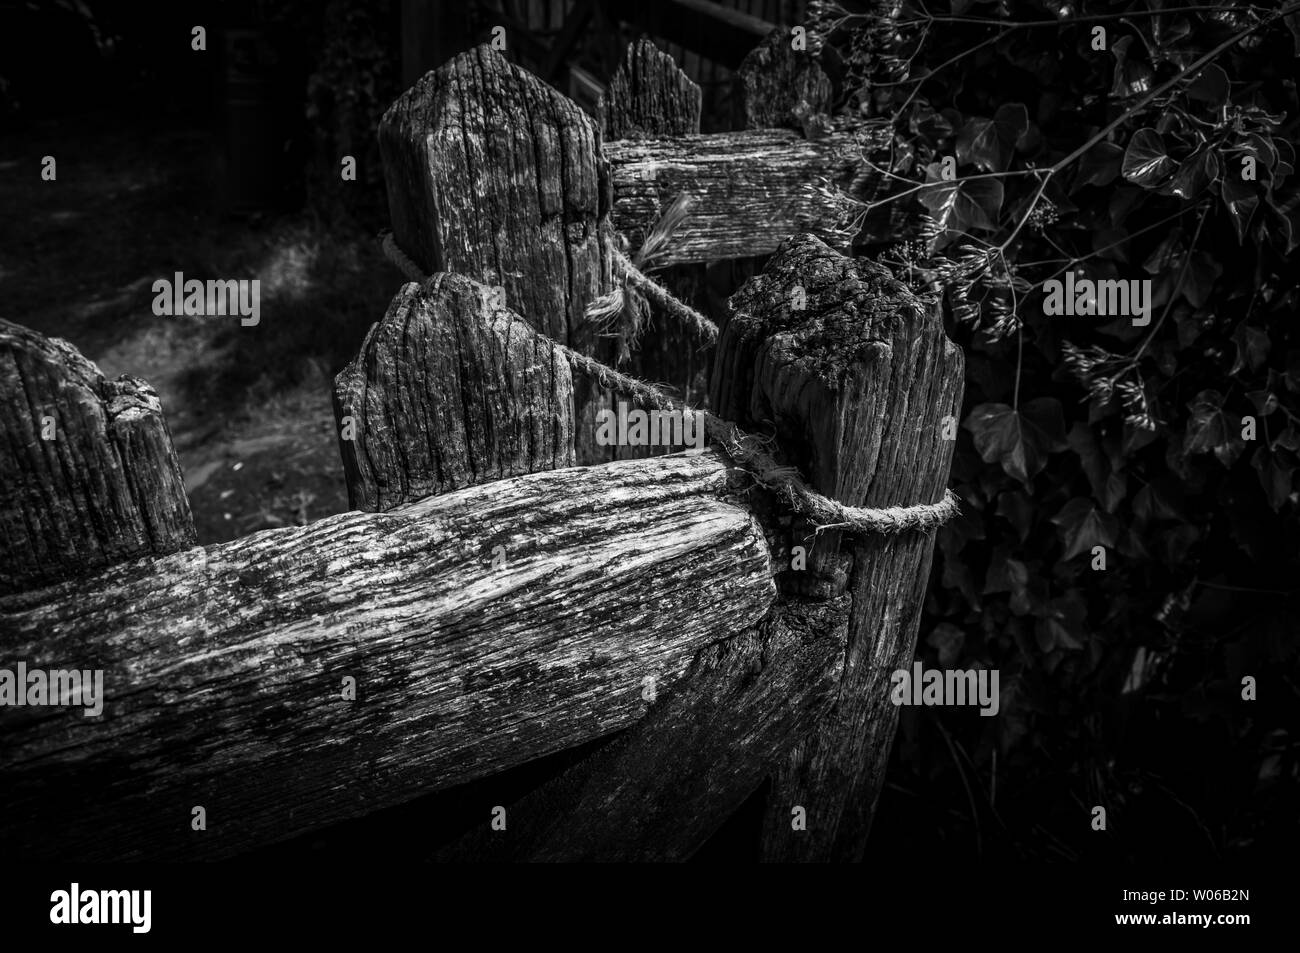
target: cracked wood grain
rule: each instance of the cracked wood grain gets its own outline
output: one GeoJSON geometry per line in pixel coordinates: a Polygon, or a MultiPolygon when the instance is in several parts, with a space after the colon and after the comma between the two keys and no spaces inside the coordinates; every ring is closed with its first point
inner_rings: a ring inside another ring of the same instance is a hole
{"type": "MultiPolygon", "coordinates": [[[[763,523],[782,597],[762,623],[700,653],[690,675],[629,732],[512,806],[513,834],[472,832],[440,856],[549,860],[687,860],[769,776],[773,776],[762,848],[768,859],[852,855],[874,803],[894,730],[896,711],[886,703],[895,660],[911,653],[933,537],[917,533],[844,542],[834,530],[821,533],[756,491],[750,501],[763,523]],[[809,550],[807,570],[794,570],[790,557],[795,544],[809,550]],[[790,811],[797,806],[807,811],[809,830],[794,831],[790,811]],[[812,745],[816,759],[812,773],[802,767],[812,745]]],[[[940,440],[942,414],[956,413],[962,378],[961,354],[946,338],[933,305],[916,298],[881,266],[841,255],[810,234],[793,237],[733,298],[715,363],[712,402],[720,415],[750,428],[773,427],[785,463],[799,467],[819,491],[857,506],[937,501],[946,482],[952,446],[940,440]]]]}
{"type": "Polygon", "coordinates": [[[145,381],[129,376],[107,381],[95,366],[67,342],[0,319],[0,463],[0,595],[74,575],[137,556],[168,553],[194,544],[195,532],[182,474],[156,392],[145,381]]]}
{"type": "Polygon", "coordinates": [[[125,563],[94,576],[0,599],[0,626],[6,658],[37,668],[103,669],[106,700],[102,717],[87,717],[75,707],[1,708],[0,843],[6,856],[56,859],[221,857],[495,772],[627,727],[646,715],[642,681],[650,675],[667,690],[681,678],[700,649],[760,620],[775,597],[765,539],[749,511],[728,501],[728,463],[713,451],[526,475],[434,497],[384,513],[347,513],[298,528],[265,531],[233,542],[125,563]],[[208,830],[189,830],[191,806],[206,807],[208,830]],[[356,701],[342,696],[345,675],[356,679],[356,701]]]}
{"type": "Polygon", "coordinates": [[[781,128],[800,129],[802,124],[796,110],[802,101],[815,113],[829,113],[832,99],[832,85],[813,52],[794,50],[792,29],[780,29],[772,32],[745,57],[736,72],[733,85],[733,98],[737,126],[741,128],[781,128]]]}
{"type": "Polygon", "coordinates": [[[462,276],[439,273],[423,285],[409,283],[394,297],[383,320],[371,328],[356,359],[335,379],[335,410],[351,506],[368,511],[382,511],[434,494],[532,472],[574,465],[573,383],[568,362],[515,313],[494,304],[491,289],[462,276]]]}
{"type": "Polygon", "coordinates": [[[665,690],[639,725],[509,807],[507,831],[489,831],[485,825],[434,857],[438,860],[627,861],[685,861],[773,770],[772,752],[784,752],[828,710],[839,678],[847,632],[848,598],[839,601],[778,605],[761,622],[699,652],[682,682],[665,690]]]}
{"type": "MultiPolygon", "coordinates": [[[[854,506],[889,506],[936,502],[943,496],[951,464],[952,442],[941,439],[943,417],[958,416],[963,383],[963,354],[945,335],[936,303],[915,297],[883,267],[868,260],[846,258],[809,235],[792,239],[758,276],[732,298],[734,314],[723,333],[714,377],[717,412],[746,426],[772,421],[779,445],[795,455],[815,490],[854,506]],[[803,309],[795,307],[794,287],[803,289],[803,309]]],[[[818,534],[804,521],[794,519],[788,544],[773,545],[782,593],[829,599],[847,593],[852,600],[845,665],[833,708],[821,725],[793,748],[777,776],[767,804],[763,856],[769,860],[861,860],[897,722],[897,709],[888,701],[892,671],[910,664],[932,555],[933,534],[844,537],[835,529],[818,534]],[[808,550],[807,570],[793,570],[783,550],[801,544],[808,550]],[[792,831],[789,812],[796,805],[807,811],[807,831],[792,831]]]]}
{"type": "Polygon", "coordinates": [[[808,231],[838,246],[847,240],[838,230],[843,215],[828,187],[847,188],[873,175],[862,170],[861,155],[887,147],[891,134],[888,122],[860,123],[839,118],[826,136],[811,141],[790,130],[770,129],[670,138],[615,141],[605,145],[613,183],[612,223],[636,248],[678,193],[689,193],[697,199],[691,217],[679,228],[664,260],[671,263],[700,262],[772,253],[790,235],[808,231]]]}
{"type": "MultiPolygon", "coordinates": [[[[428,274],[446,270],[504,290],[504,303],[549,338],[610,363],[614,347],[583,314],[588,304],[613,286],[608,253],[610,192],[607,164],[601,155],[599,126],[581,108],[530,73],[513,65],[485,44],[457,56],[407,90],[387,111],[378,129],[391,219],[396,243],[428,274]]],[[[594,382],[580,381],[574,397],[578,462],[601,462],[611,454],[594,444],[595,415],[608,399],[594,382]]]]}
{"type": "Polygon", "coordinates": [[[659,50],[647,36],[629,45],[622,60],[597,104],[597,113],[606,141],[625,139],[658,138],[699,133],[702,91],[677,65],[670,55],[659,50]]]}
{"type": "MultiPolygon", "coordinates": [[[[659,50],[645,37],[628,46],[625,56],[598,105],[598,113],[603,118],[606,140],[648,138],[699,134],[701,92],[668,54],[659,50]]],[[[624,369],[634,377],[664,384],[690,406],[703,406],[714,348],[652,303],[650,319],[640,333],[624,369]]],[[[677,299],[704,311],[705,266],[699,263],[670,266],[654,275],[677,299]]],[[[647,456],[665,452],[662,448],[629,447],[618,450],[621,457],[647,456]]]]}

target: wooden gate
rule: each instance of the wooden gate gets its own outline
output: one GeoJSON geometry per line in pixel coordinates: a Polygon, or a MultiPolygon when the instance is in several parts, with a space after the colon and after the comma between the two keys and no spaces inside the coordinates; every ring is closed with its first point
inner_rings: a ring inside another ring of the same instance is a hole
{"type": "Polygon", "coordinates": [[[815,65],[776,33],[741,67],[748,130],[700,137],[698,89],[648,42],[633,46],[601,105],[600,121],[485,46],[459,55],[401,96],[380,127],[395,242],[432,278],[404,284],[335,385],[340,444],[353,512],[198,548],[175,452],[155,393],[140,379],[107,380],[68,344],[0,322],[0,405],[7,452],[0,467],[0,643],[7,666],[104,672],[103,713],[54,705],[0,708],[0,842],[6,856],[72,859],[226,857],[605,738],[567,771],[507,804],[480,806],[471,835],[429,853],[441,859],[686,859],[768,780],[761,854],[766,860],[860,858],[897,718],[888,698],[891,672],[910,663],[933,544],[929,532],[860,535],[814,525],[720,449],[620,460],[594,440],[596,414],[618,399],[605,378],[574,371],[563,346],[616,364],[620,347],[586,317],[586,307],[621,281],[614,249],[635,254],[667,206],[684,193],[695,203],[659,258],[670,286],[707,260],[771,253],[765,268],[733,297],[715,347],[659,314],[624,367],[665,382],[755,435],[819,494],[851,506],[889,507],[941,501],[952,456],[941,423],[959,412],[963,364],[932,303],[916,297],[873,261],[851,258],[830,185],[864,187],[860,156],[887,146],[887,127],[839,120],[802,128],[830,94],[815,65]]]}

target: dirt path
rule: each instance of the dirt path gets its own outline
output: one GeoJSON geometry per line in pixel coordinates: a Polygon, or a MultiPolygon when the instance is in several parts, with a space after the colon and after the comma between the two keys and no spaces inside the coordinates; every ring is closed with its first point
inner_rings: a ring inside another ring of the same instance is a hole
{"type": "Polygon", "coordinates": [[[259,529],[305,522],[347,509],[330,399],[331,376],[355,353],[368,326],[380,318],[401,281],[366,235],[329,233],[304,215],[247,221],[224,217],[216,206],[211,183],[217,180],[212,142],[202,130],[124,128],[114,117],[96,116],[78,123],[38,126],[0,146],[0,316],[73,343],[107,375],[131,374],[147,379],[159,392],[182,465],[201,543],[227,540],[259,529]],[[180,271],[188,278],[257,279],[261,282],[261,323],[243,328],[238,319],[154,316],[152,283],[180,271]],[[57,180],[42,183],[39,169],[46,154],[56,158],[57,180]]]}

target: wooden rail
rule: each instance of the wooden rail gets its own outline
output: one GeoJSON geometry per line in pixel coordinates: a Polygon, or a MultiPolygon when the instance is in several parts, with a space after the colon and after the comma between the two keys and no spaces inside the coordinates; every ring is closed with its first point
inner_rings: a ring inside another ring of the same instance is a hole
{"type": "Polygon", "coordinates": [[[774,860],[860,857],[894,730],[888,675],[911,658],[932,545],[930,534],[850,538],[806,523],[718,450],[618,461],[594,439],[596,415],[616,398],[604,381],[571,370],[560,343],[610,364],[616,353],[584,311],[618,281],[611,252],[621,232],[632,244],[677,192],[698,194],[701,210],[674,238],[669,287],[688,288],[702,262],[730,255],[772,254],[762,271],[732,297],[715,349],[659,322],[640,337],[650,363],[728,420],[772,437],[778,458],[826,496],[856,507],[938,502],[952,456],[940,422],[959,410],[963,357],[944,335],[936,304],[913,296],[881,266],[845,255],[844,236],[827,226],[834,199],[807,184],[863,180],[853,157],[886,143],[882,127],[841,122],[830,135],[805,136],[795,108],[826,109],[830,84],[778,34],[740,69],[744,131],[698,136],[698,90],[646,43],[632,48],[593,120],[553,89],[481,46],[427,75],[392,107],[380,128],[395,238],[432,278],[403,285],[334,387],[340,447],[354,513],[198,548],[162,409],[144,381],[107,381],[69,345],[0,323],[0,397],[9,447],[0,494],[0,648],[29,669],[102,671],[106,690],[102,714],[67,705],[0,706],[0,848],[7,857],[79,859],[224,857],[604,738],[561,776],[510,802],[508,831],[479,830],[439,850],[438,857],[533,859],[685,859],[770,779],[761,854],[774,860]],[[807,830],[790,829],[791,808],[805,809],[807,830]]]}

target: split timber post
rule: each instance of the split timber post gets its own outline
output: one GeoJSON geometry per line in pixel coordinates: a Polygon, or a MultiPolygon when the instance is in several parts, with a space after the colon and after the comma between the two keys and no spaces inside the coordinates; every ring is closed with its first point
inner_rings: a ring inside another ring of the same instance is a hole
{"type": "MultiPolygon", "coordinates": [[[[877,507],[938,499],[946,486],[953,444],[940,439],[945,416],[958,417],[964,370],[963,354],[944,336],[940,320],[881,271],[861,265],[826,300],[843,302],[823,317],[822,331],[840,322],[852,332],[836,344],[839,349],[863,348],[837,388],[827,388],[825,377],[803,390],[767,384],[762,397],[727,378],[726,361],[747,367],[756,342],[780,322],[781,296],[792,293],[801,269],[791,268],[791,278],[774,286],[767,275],[746,286],[731,304],[742,317],[729,325],[719,346],[713,398],[723,416],[730,405],[737,421],[785,420],[784,439],[805,445],[813,486],[838,500],[877,507]],[[872,300],[893,302],[882,310],[872,300]]],[[[783,592],[847,593],[853,602],[845,666],[830,716],[796,746],[776,774],[768,797],[761,856],[768,861],[861,860],[885,773],[898,713],[887,701],[893,671],[908,668],[915,652],[916,629],[932,556],[932,537],[916,534],[843,540],[835,530],[820,533],[796,518],[791,543],[808,548],[808,573],[784,575],[783,592]],[[797,806],[806,810],[807,831],[792,831],[791,812],[797,806]]],[[[831,83],[812,55],[793,52],[789,30],[776,30],[748,56],[737,71],[734,101],[746,126],[801,126],[800,110],[824,114],[831,104],[831,83]]],[[[884,234],[907,232],[909,224],[892,212],[873,214],[869,224],[884,234]]],[[[825,280],[829,257],[808,248],[807,270],[825,280]]],[[[782,377],[798,365],[786,352],[782,377]]]]}
{"type": "MultiPolygon", "coordinates": [[[[513,833],[472,833],[437,857],[553,860],[686,859],[772,774],[761,854],[770,859],[831,859],[861,855],[898,717],[887,702],[891,673],[911,661],[933,545],[933,536],[918,533],[843,541],[834,530],[818,534],[806,522],[760,506],[777,561],[789,567],[795,545],[810,550],[807,571],[778,571],[783,597],[760,623],[698,654],[690,678],[676,688],[635,728],[512,806],[513,833]],[[790,830],[792,809],[803,808],[810,830],[790,830]]],[[[736,296],[715,358],[711,404],[723,417],[756,429],[776,420],[781,443],[822,492],[841,502],[881,507],[942,499],[951,462],[951,445],[941,439],[943,419],[958,413],[963,376],[963,355],[945,336],[935,305],[918,300],[879,267],[851,261],[809,235],[791,242],[736,296]]],[[[738,78],[747,121],[797,125],[797,105],[820,111],[829,104],[830,84],[809,57],[793,55],[785,36],[777,32],[742,66],[738,78]]],[[[721,258],[736,248],[729,234],[699,242],[721,258]]],[[[696,166],[681,177],[697,188],[696,166]]]]}
{"type": "MultiPolygon", "coordinates": [[[[357,440],[426,439],[447,474],[473,474],[487,483],[398,505],[427,489],[429,457],[385,458],[353,479],[351,491],[386,512],[355,512],[159,557],[111,560],[107,568],[73,571],[62,553],[5,553],[6,579],[43,578],[0,597],[0,647],[7,665],[21,661],[29,671],[102,670],[103,713],[87,718],[83,706],[0,707],[0,849],[8,856],[36,859],[204,859],[225,857],[496,772],[619,731],[646,715],[645,677],[666,688],[683,678],[699,650],[762,618],[775,596],[768,547],[755,518],[735,499],[729,463],[715,451],[497,478],[505,470],[532,467],[534,458],[515,455],[524,406],[568,394],[567,365],[516,316],[490,305],[490,288],[447,274],[405,287],[351,370],[340,375],[338,400],[361,394],[357,440]],[[510,394],[519,355],[532,355],[539,366],[533,394],[466,405],[452,382],[465,373],[487,394],[510,394]],[[492,341],[513,341],[505,359],[485,360],[492,341]],[[191,830],[192,808],[206,810],[207,830],[191,830]],[[456,439],[479,428],[493,440],[456,439]],[[363,399],[368,393],[389,406],[381,413],[363,399]],[[418,406],[415,418],[394,412],[418,406]]],[[[0,378],[11,397],[42,381],[50,394],[112,389],[70,345],[0,322],[0,378]]],[[[34,524],[51,509],[83,504],[61,483],[46,484],[39,500],[21,483],[0,486],[0,508],[7,525],[34,524]]],[[[5,420],[25,422],[16,446],[18,466],[35,470],[50,449],[31,430],[46,405],[15,397],[3,408],[5,420]]],[[[59,416],[57,453],[108,442],[93,411],[83,419],[59,416]]],[[[176,465],[160,416],[155,462],[138,457],[131,479],[159,486],[176,465]]],[[[116,487],[98,482],[77,489],[95,513],[112,501],[116,487]]],[[[545,461],[564,460],[569,432],[560,420],[545,461]]],[[[165,501],[179,508],[185,493],[178,480],[165,501]]]]}
{"type": "MultiPolygon", "coordinates": [[[[922,532],[843,539],[835,529],[818,532],[754,486],[749,501],[763,522],[781,597],[762,620],[697,653],[688,678],[668,689],[634,728],[508,809],[515,821],[508,832],[471,833],[439,859],[620,860],[686,860],[771,776],[775,782],[768,797],[762,854],[770,859],[830,859],[860,854],[898,716],[888,699],[891,673],[911,662],[934,538],[922,532]],[[793,809],[802,807],[808,829],[791,829],[793,809]],[[806,549],[806,569],[796,558],[795,546],[806,549]],[[809,754],[818,758],[812,771],[802,768],[809,754]]],[[[732,300],[732,315],[718,347],[711,397],[719,415],[757,433],[774,424],[777,443],[822,494],[849,505],[892,506],[941,501],[951,462],[951,443],[942,439],[942,418],[958,414],[963,376],[962,352],[946,338],[936,304],[914,297],[879,265],[843,256],[809,234],[790,240],[732,300]]]]}
{"type": "Polygon", "coordinates": [[[701,197],[704,211],[684,224],[672,246],[678,262],[776,252],[765,271],[734,296],[713,366],[710,403],[723,418],[775,437],[782,463],[800,468],[819,492],[849,505],[904,505],[940,499],[951,459],[939,422],[958,410],[962,356],[944,337],[938,315],[869,262],[849,259],[804,229],[835,221],[830,199],[802,188],[808,177],[852,175],[849,152],[882,138],[881,127],[845,128],[813,141],[775,129],[600,145],[596,128],[536,81],[480,48],[427,77],[388,114],[385,142],[395,234],[432,278],[403,286],[334,391],[352,512],[211,547],[193,547],[184,490],[161,412],[143,382],[107,382],[68,345],[0,323],[0,391],[18,476],[0,486],[0,522],[8,534],[0,572],[0,647],[32,669],[93,668],[105,672],[105,712],[89,719],[76,706],[0,709],[0,846],[8,856],[68,859],[225,857],[604,737],[596,751],[510,808],[512,824],[474,851],[518,858],[685,859],[771,777],[764,857],[859,857],[897,716],[887,701],[890,672],[910,660],[933,537],[917,531],[886,537],[816,533],[717,450],[577,468],[601,393],[573,373],[552,339],[599,353],[580,312],[612,280],[604,235],[612,227],[636,236],[683,189],[701,197]],[[37,442],[44,402],[59,399],[57,449],[37,442]],[[49,513],[89,513],[90,529],[40,529],[49,513]],[[74,459],[94,461],[89,480],[62,481],[74,459]],[[804,808],[807,831],[789,831],[790,808],[804,808]],[[768,219],[757,228],[751,204],[767,198],[768,219]],[[191,829],[192,807],[206,808],[207,830],[191,829]],[[794,568],[794,546],[808,548],[807,569],[794,568]]]}
{"type": "MultiPolygon", "coordinates": [[[[632,82],[653,72],[660,91],[614,85],[603,114],[623,139],[605,142],[595,121],[569,99],[485,45],[458,55],[405,92],[384,115],[379,134],[395,243],[426,273],[454,272],[503,289],[506,304],[548,337],[612,365],[615,346],[584,313],[587,306],[619,281],[610,252],[616,232],[626,237],[635,253],[668,206],[683,192],[696,198],[696,212],[675,232],[662,264],[703,263],[720,259],[771,253],[788,236],[807,230],[833,243],[844,239],[834,226],[841,214],[830,195],[809,185],[818,182],[845,187],[861,175],[861,152],[886,149],[892,135],[888,123],[838,121],[826,136],[812,141],[789,129],[758,129],[710,135],[680,134],[693,124],[685,90],[659,60],[628,56],[632,82]],[[670,109],[654,139],[646,115],[658,96],[670,109]],[[639,138],[626,138],[639,116],[642,122],[639,138]]],[[[596,412],[613,404],[614,396],[593,381],[581,381],[575,394],[576,462],[603,462],[614,455],[594,442],[596,412]]]]}
{"type": "Polygon", "coordinates": [[[5,412],[0,424],[5,450],[0,457],[0,485],[11,504],[0,510],[0,595],[138,556],[167,554],[194,544],[195,532],[179,466],[155,391],[145,381],[127,376],[109,382],[71,346],[7,322],[0,322],[0,405],[5,412]]]}
{"type": "MultiPolygon", "coordinates": [[[[631,44],[598,104],[597,111],[605,142],[699,135],[702,92],[666,53],[656,48],[647,37],[631,44]]],[[[634,347],[625,370],[636,378],[660,382],[691,406],[702,406],[706,398],[714,347],[652,304],[649,326],[638,333],[623,326],[634,347]]],[[[706,268],[702,262],[671,265],[659,278],[676,298],[700,309],[706,268]]],[[[628,448],[630,456],[648,455],[649,448],[628,448]]]]}
{"type": "MultiPolygon", "coordinates": [[[[394,237],[399,247],[427,274],[450,271],[504,290],[504,303],[549,338],[609,362],[613,354],[612,343],[598,339],[595,325],[583,317],[587,304],[613,287],[608,211],[610,202],[608,165],[600,153],[599,131],[594,121],[574,103],[485,44],[457,56],[406,91],[386,113],[378,129],[394,237]]],[[[595,414],[609,399],[596,384],[583,381],[575,398],[579,463],[597,462],[610,456],[595,445],[595,414]]]]}

